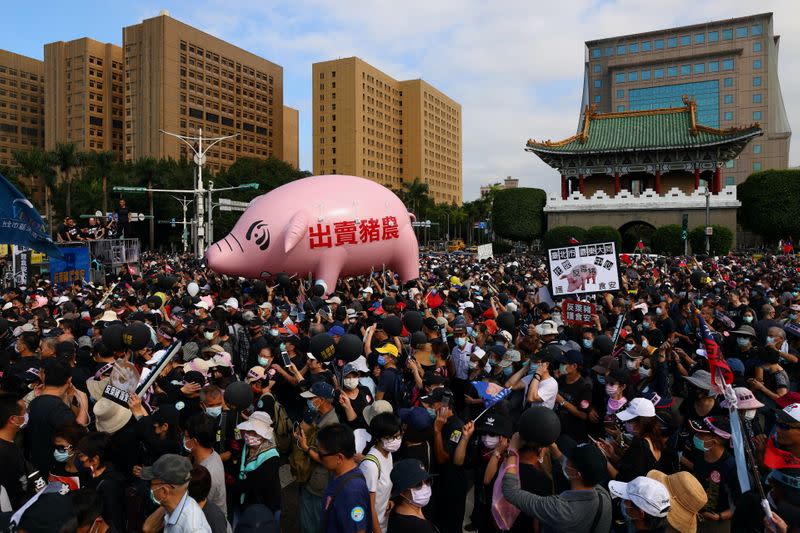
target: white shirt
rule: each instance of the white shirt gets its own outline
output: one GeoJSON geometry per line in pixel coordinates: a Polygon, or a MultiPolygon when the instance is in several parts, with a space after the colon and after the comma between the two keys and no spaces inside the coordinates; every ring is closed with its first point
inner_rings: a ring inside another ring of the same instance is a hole
{"type": "MultiPolygon", "coordinates": [[[[543,406],[552,409],[554,408],[556,397],[558,393],[558,381],[551,376],[539,382],[538,394],[542,401],[540,402],[532,402],[529,406],[543,406]]],[[[526,396],[534,375],[527,375],[522,378],[522,380],[526,385],[526,396]]]]}
{"type": "Polygon", "coordinates": [[[212,533],[211,527],[208,523],[202,510],[195,500],[188,496],[188,492],[186,492],[176,508],[171,514],[165,514],[164,520],[165,522],[164,533],[212,533]]]}
{"type": "Polygon", "coordinates": [[[388,515],[386,512],[392,488],[392,483],[390,479],[390,475],[393,467],[393,462],[392,455],[384,456],[383,453],[373,446],[367,455],[371,455],[375,457],[380,465],[380,472],[374,461],[365,459],[358,465],[364,475],[369,492],[375,493],[375,510],[379,517],[379,521],[381,529],[381,533],[386,533],[388,525],[388,515]]]}
{"type": "Polygon", "coordinates": [[[215,450],[204,461],[199,463],[209,471],[211,479],[211,489],[208,496],[208,500],[216,504],[223,513],[227,515],[225,476],[224,466],[220,456],[215,450]]]}

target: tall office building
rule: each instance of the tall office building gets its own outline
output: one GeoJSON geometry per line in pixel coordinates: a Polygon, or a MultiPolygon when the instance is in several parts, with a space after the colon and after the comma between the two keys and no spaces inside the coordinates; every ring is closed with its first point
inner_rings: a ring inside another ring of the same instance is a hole
{"type": "Polygon", "coordinates": [[[283,105],[283,154],[282,159],[293,166],[294,168],[299,169],[299,110],[283,105]]]}
{"type": "Polygon", "coordinates": [[[237,138],[216,143],[207,153],[206,168],[216,171],[229,167],[238,157],[283,157],[283,68],[271,62],[174,19],[163,12],[159,15],[123,29],[125,84],[125,160],[134,160],[144,157],[191,157],[191,150],[175,138],[161,134],[159,130],[193,136],[202,127],[203,135],[214,137],[238,134],[237,138]]]}
{"type": "Polygon", "coordinates": [[[44,65],[42,61],[3,50],[0,50],[0,166],[17,166],[12,153],[18,150],[27,150],[33,147],[44,147],[44,65]]]}
{"type": "Polygon", "coordinates": [[[75,142],[81,151],[113,151],[121,158],[123,151],[124,121],[123,57],[121,48],[114,44],[98,42],[89,38],[81,38],[67,42],[59,41],[44,45],[45,87],[45,148],[52,151],[58,143],[75,142]]]}
{"type": "Polygon", "coordinates": [[[582,109],[593,104],[598,112],[616,112],[686,106],[681,99],[685,94],[697,102],[697,119],[701,124],[722,129],[758,123],[764,131],[764,136],[751,142],[737,158],[727,162],[722,171],[723,185],[733,185],[744,181],[750,173],[764,169],[787,167],[791,133],[781,93],[777,70],[779,37],[774,35],[772,12],[756,15],[631,35],[587,41],[584,93],[582,109]]]}
{"type": "Polygon", "coordinates": [[[346,174],[364,177],[395,189],[417,178],[428,184],[431,197],[437,202],[462,204],[462,182],[461,105],[423,80],[398,81],[358,58],[352,57],[316,63],[312,66],[313,102],[313,174],[346,174]]]}

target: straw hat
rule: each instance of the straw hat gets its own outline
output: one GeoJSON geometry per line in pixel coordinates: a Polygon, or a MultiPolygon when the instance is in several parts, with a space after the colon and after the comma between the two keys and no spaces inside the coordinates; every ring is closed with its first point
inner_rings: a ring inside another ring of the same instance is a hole
{"type": "Polygon", "coordinates": [[[132,416],[132,412],[128,409],[106,398],[102,398],[94,405],[93,412],[95,416],[97,430],[106,433],[112,434],[119,430],[126,425],[132,416]]]}
{"type": "Polygon", "coordinates": [[[669,475],[657,470],[651,470],[646,476],[660,482],[666,487],[669,492],[671,500],[671,506],[667,516],[667,522],[674,529],[683,533],[697,533],[697,515],[707,503],[708,497],[702,485],[690,472],[682,471],[669,475]]]}

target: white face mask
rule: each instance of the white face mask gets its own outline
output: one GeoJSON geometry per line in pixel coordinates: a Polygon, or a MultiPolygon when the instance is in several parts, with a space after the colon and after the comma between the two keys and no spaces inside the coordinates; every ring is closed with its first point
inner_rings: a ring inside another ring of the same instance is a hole
{"type": "Polygon", "coordinates": [[[651,370],[650,368],[640,367],[639,370],[639,375],[644,378],[648,378],[651,374],[651,370]]]}
{"type": "Polygon", "coordinates": [[[655,310],[656,315],[660,315],[659,316],[663,314],[663,309],[659,307],[658,306],[655,310]]]}
{"type": "Polygon", "coordinates": [[[204,332],[204,338],[209,341],[213,339],[214,335],[214,332],[211,332],[208,331],[204,332]]]}
{"type": "Polygon", "coordinates": [[[482,442],[486,448],[491,449],[495,449],[499,442],[499,436],[483,435],[482,438],[482,442]]]}
{"type": "Polygon", "coordinates": [[[634,349],[636,345],[633,343],[626,343],[625,346],[625,350],[630,351],[634,349]]]}
{"type": "Polygon", "coordinates": [[[260,446],[262,442],[262,438],[260,436],[247,434],[249,435],[245,435],[244,439],[247,445],[252,448],[256,448],[260,446]]]}
{"type": "Polygon", "coordinates": [[[396,452],[400,448],[402,440],[399,436],[395,438],[389,438],[383,439],[383,444],[384,450],[391,453],[396,452]]]}
{"type": "Polygon", "coordinates": [[[757,410],[754,409],[744,410],[744,418],[747,420],[752,420],[756,417],[757,410]]]}
{"type": "Polygon", "coordinates": [[[351,390],[355,389],[358,386],[359,382],[359,378],[355,377],[351,377],[353,378],[344,378],[343,380],[343,384],[346,389],[351,390]]]}
{"type": "Polygon", "coordinates": [[[429,503],[432,491],[429,484],[425,483],[422,487],[418,488],[411,488],[411,503],[416,506],[421,508],[426,506],[429,503]]]}

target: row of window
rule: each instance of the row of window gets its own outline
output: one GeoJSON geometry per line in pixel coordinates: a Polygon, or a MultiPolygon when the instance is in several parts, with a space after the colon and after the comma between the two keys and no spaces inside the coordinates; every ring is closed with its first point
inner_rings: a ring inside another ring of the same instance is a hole
{"type": "Polygon", "coordinates": [[[620,44],[616,46],[596,47],[591,49],[590,53],[592,58],[609,57],[616,55],[634,54],[641,52],[649,52],[653,50],[661,50],[665,48],[675,48],[680,46],[701,45],[712,43],[729,40],[747,38],[749,29],[749,36],[754,37],[763,35],[763,28],[761,24],[757,24],[750,27],[743,26],[716,31],[702,32],[691,34],[686,34],[673,37],[648,40],[626,44],[620,44]]]}

